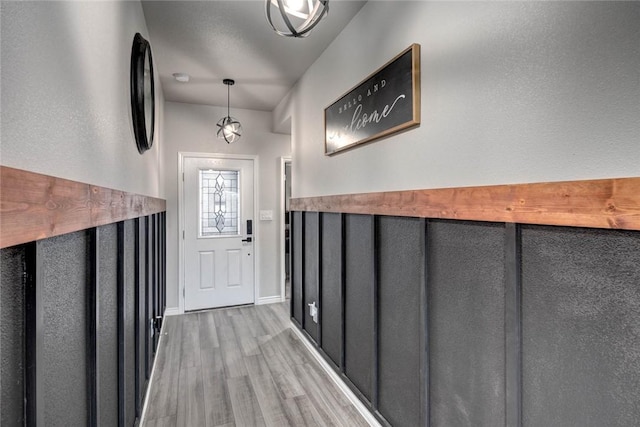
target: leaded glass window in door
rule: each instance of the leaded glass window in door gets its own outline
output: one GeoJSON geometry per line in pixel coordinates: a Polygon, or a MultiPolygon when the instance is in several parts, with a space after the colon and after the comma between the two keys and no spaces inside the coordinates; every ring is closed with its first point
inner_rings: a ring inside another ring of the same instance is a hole
{"type": "Polygon", "coordinates": [[[199,220],[201,237],[219,236],[228,235],[239,235],[239,170],[200,170],[199,182],[200,190],[200,216],[199,220]]]}

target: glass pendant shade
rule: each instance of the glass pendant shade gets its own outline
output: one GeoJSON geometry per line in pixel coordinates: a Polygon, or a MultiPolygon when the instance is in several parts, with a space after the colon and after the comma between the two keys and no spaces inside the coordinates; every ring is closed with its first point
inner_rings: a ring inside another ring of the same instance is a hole
{"type": "Polygon", "coordinates": [[[308,34],[320,21],[328,12],[329,8],[329,0],[265,0],[267,20],[275,32],[281,36],[290,37],[306,37],[308,34]],[[272,17],[272,12],[276,16],[272,17]]]}
{"type": "Polygon", "coordinates": [[[223,82],[228,88],[228,112],[227,116],[220,119],[217,124],[217,137],[223,140],[229,144],[234,142],[240,139],[242,131],[241,123],[236,119],[230,116],[229,95],[229,87],[235,83],[235,81],[231,79],[224,79],[223,82]]]}

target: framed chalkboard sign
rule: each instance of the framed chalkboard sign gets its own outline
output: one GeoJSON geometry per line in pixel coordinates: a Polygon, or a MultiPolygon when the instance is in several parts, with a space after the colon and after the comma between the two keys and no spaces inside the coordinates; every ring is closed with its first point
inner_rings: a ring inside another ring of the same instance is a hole
{"type": "Polygon", "coordinates": [[[420,44],[413,44],[325,109],[325,154],[329,155],[420,125],[420,44]]]}

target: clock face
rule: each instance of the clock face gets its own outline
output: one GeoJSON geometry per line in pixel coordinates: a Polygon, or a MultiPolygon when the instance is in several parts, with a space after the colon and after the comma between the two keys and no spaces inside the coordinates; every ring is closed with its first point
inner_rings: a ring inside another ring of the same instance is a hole
{"type": "Polygon", "coordinates": [[[134,36],[131,59],[131,97],[132,117],[134,134],[138,150],[141,154],[152,147],[153,141],[155,110],[153,61],[149,42],[138,33],[134,36]]]}

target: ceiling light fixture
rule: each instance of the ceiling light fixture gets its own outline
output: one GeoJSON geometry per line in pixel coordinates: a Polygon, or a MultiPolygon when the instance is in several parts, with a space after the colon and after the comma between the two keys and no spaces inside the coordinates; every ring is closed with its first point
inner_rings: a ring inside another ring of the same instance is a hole
{"type": "Polygon", "coordinates": [[[231,79],[224,79],[223,82],[228,88],[228,112],[227,116],[219,120],[217,124],[218,129],[217,132],[217,137],[224,140],[229,144],[234,142],[238,140],[241,136],[242,130],[240,122],[236,119],[231,117],[229,113],[230,109],[229,105],[229,87],[235,84],[235,81],[231,79]]]}
{"type": "Polygon", "coordinates": [[[267,20],[275,32],[281,36],[290,37],[306,37],[311,30],[319,23],[323,16],[327,15],[329,8],[329,0],[265,0],[267,20]],[[279,10],[282,22],[277,25],[273,23],[271,11],[273,5],[279,10]]]}
{"type": "Polygon", "coordinates": [[[188,74],[184,73],[174,73],[172,74],[176,81],[180,82],[185,83],[189,82],[190,78],[190,77],[188,74]]]}

